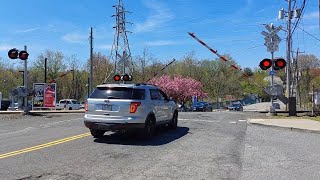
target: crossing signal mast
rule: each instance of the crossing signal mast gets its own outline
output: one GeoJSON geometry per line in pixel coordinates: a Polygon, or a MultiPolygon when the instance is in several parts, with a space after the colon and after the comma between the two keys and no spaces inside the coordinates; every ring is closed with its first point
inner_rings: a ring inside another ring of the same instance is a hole
{"type": "MultiPolygon", "coordinates": [[[[115,30],[114,41],[112,46],[110,58],[111,62],[114,62],[114,75],[113,80],[119,81],[118,80],[118,77],[126,77],[119,80],[123,82],[128,79],[132,80],[133,65],[130,48],[129,43],[127,36],[127,33],[131,33],[132,32],[126,30],[126,24],[130,22],[126,22],[126,13],[131,13],[127,11],[126,10],[122,1],[123,0],[118,0],[118,5],[113,6],[117,12],[111,17],[115,17],[116,21],[116,25],[114,26],[115,30]],[[132,78],[127,78],[129,76],[132,78]]],[[[106,74],[105,78],[105,82],[109,81],[109,74],[106,74]]]]}

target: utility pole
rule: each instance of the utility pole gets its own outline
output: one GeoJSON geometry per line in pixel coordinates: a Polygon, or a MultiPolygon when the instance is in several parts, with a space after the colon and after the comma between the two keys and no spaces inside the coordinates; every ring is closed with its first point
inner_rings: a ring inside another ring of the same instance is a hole
{"type": "Polygon", "coordinates": [[[74,83],[75,78],[74,80],[75,74],[75,69],[73,66],[72,73],[73,73],[72,76],[72,85],[73,91],[72,89],[73,95],[73,99],[75,99],[75,81],[74,83]]]}
{"type": "Polygon", "coordinates": [[[294,60],[294,65],[293,82],[293,86],[294,88],[292,88],[292,93],[294,96],[294,93],[293,89],[295,88],[296,92],[295,93],[296,93],[297,105],[298,103],[301,108],[301,104],[300,87],[300,74],[298,61],[299,59],[299,54],[302,53],[306,53],[304,52],[300,52],[299,49],[298,47],[296,53],[296,58],[294,60]]]}
{"type": "Polygon", "coordinates": [[[287,44],[286,53],[287,59],[286,78],[286,95],[289,99],[289,109],[290,107],[290,99],[291,95],[290,92],[290,88],[291,82],[290,84],[291,62],[291,58],[290,54],[291,50],[291,19],[292,15],[291,10],[291,1],[293,0],[288,0],[288,15],[287,32],[287,44]]]}
{"type": "Polygon", "coordinates": [[[315,108],[314,106],[315,102],[314,87],[314,84],[312,84],[312,116],[314,116],[314,112],[315,108]]]}
{"type": "MultiPolygon", "coordinates": [[[[27,60],[28,59],[24,60],[24,86],[27,92],[29,91],[28,86],[28,79],[27,64],[27,60]]],[[[25,96],[24,99],[24,113],[28,113],[28,96],[25,96]]],[[[25,44],[24,49],[24,51],[27,51],[27,47],[25,44]]]]}
{"type": "MultiPolygon", "coordinates": [[[[126,13],[131,13],[127,11],[126,10],[122,1],[123,0],[118,0],[118,5],[114,5],[116,12],[112,17],[115,17],[116,21],[116,25],[112,28],[115,28],[115,32],[113,45],[111,51],[110,60],[114,62],[115,66],[114,67],[114,73],[117,74],[122,74],[122,75],[126,74],[131,75],[133,70],[133,66],[130,48],[128,39],[127,34],[127,32],[132,33],[126,29],[126,24],[128,23],[133,24],[131,23],[126,21],[126,13]]],[[[106,74],[104,82],[107,82],[110,75],[107,71],[106,74]]]]}
{"type": "MultiPolygon", "coordinates": [[[[291,28],[291,20],[293,17],[294,14],[294,18],[300,18],[301,14],[301,9],[296,9],[292,11],[291,2],[294,0],[287,0],[288,2],[288,11],[286,12],[287,14],[287,34],[286,55],[287,59],[286,78],[286,93],[285,93],[289,100],[289,102],[287,106],[286,107],[287,110],[289,110],[289,116],[296,116],[296,97],[293,97],[293,96],[290,90],[291,88],[291,43],[292,45],[291,39],[292,35],[291,28]]],[[[279,15],[278,19],[284,19],[285,16],[285,12],[283,8],[279,11],[279,15]]]]}
{"type": "Polygon", "coordinates": [[[44,61],[44,83],[47,83],[47,58],[45,58],[44,61]]]}
{"type": "Polygon", "coordinates": [[[90,94],[92,92],[93,88],[93,30],[91,26],[90,33],[90,70],[89,85],[89,89],[88,87],[89,91],[88,94],[90,94]]]}

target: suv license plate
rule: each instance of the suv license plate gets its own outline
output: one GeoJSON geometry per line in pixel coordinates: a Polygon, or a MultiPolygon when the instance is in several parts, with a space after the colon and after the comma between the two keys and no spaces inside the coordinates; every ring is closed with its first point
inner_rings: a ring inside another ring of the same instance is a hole
{"type": "Polygon", "coordinates": [[[102,106],[102,110],[111,111],[112,109],[112,105],[108,105],[104,104],[102,106]]]}

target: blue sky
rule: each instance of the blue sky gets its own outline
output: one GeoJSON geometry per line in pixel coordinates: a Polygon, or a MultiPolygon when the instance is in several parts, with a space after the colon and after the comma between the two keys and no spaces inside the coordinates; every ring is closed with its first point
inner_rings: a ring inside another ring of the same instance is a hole
{"type": "MultiPolygon", "coordinates": [[[[127,10],[133,12],[127,15],[127,20],[134,24],[126,27],[134,33],[128,35],[132,56],[142,55],[143,48],[147,47],[152,55],[162,61],[167,62],[173,58],[180,59],[188,53],[194,51],[197,58],[202,59],[213,59],[217,57],[190,37],[186,32],[192,32],[221,54],[228,53],[235,59],[240,66],[256,68],[263,58],[270,57],[264,45],[264,38],[260,33],[266,28],[261,24],[268,23],[285,26],[285,20],[277,20],[278,10],[284,6],[285,10],[287,6],[286,0],[239,0],[235,1],[207,0],[123,0],[127,10]]],[[[14,47],[22,49],[27,44],[31,62],[46,49],[50,49],[63,52],[66,56],[75,55],[84,63],[89,56],[89,28],[94,27],[94,51],[100,51],[109,57],[113,41],[115,20],[110,16],[114,14],[113,5],[117,4],[117,0],[79,0],[75,1],[57,0],[35,0],[21,1],[1,0],[0,5],[0,56],[2,60],[8,62],[7,51],[14,47]]],[[[320,35],[318,11],[318,0],[307,0],[304,14],[299,26],[309,33],[320,39],[320,35]]],[[[319,41],[311,37],[297,28],[293,36],[293,49],[298,48],[308,54],[314,54],[319,57],[320,50],[319,41]]],[[[275,56],[285,56],[285,32],[281,31],[279,34],[283,39],[275,56]]],[[[297,0],[296,5],[301,6],[303,0],[297,0]]],[[[18,62],[10,60],[10,64],[18,62]]]]}

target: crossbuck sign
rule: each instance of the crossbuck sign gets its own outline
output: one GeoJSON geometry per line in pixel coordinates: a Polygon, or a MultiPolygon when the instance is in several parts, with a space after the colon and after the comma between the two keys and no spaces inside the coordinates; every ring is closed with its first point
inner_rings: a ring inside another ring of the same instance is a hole
{"type": "Polygon", "coordinates": [[[276,34],[282,29],[282,26],[276,27],[271,23],[272,24],[264,26],[266,27],[266,28],[269,32],[270,33],[263,31],[260,33],[265,36],[265,41],[264,45],[267,46],[267,51],[270,52],[274,52],[279,50],[279,43],[281,42],[281,38],[276,34]]]}

